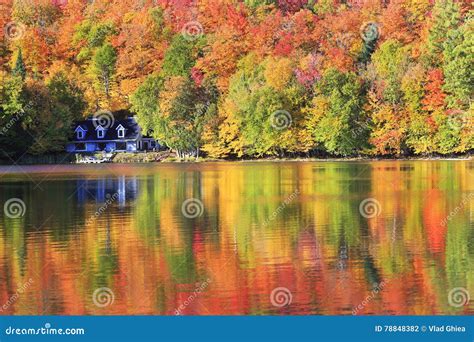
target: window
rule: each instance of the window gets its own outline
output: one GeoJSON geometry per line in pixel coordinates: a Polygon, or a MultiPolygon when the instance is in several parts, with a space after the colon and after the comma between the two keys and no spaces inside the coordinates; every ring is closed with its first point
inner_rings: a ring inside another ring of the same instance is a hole
{"type": "Polygon", "coordinates": [[[79,140],[84,139],[85,133],[83,130],[78,130],[77,133],[77,139],[79,140]]]}
{"type": "Polygon", "coordinates": [[[125,136],[125,130],[124,128],[120,128],[118,131],[118,137],[120,138],[124,138],[125,136]]]}
{"type": "Polygon", "coordinates": [[[105,134],[105,130],[103,129],[98,129],[97,133],[97,137],[100,138],[104,138],[105,134]]]}

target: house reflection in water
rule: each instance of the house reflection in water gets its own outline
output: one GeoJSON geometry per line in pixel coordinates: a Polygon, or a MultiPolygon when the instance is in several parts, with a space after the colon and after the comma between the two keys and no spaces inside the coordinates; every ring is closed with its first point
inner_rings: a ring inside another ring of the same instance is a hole
{"type": "Polygon", "coordinates": [[[77,180],[77,198],[78,204],[83,205],[87,203],[94,202],[98,204],[104,203],[109,199],[117,203],[119,207],[125,207],[127,201],[129,202],[136,199],[138,191],[138,181],[136,176],[132,177],[120,176],[118,177],[105,177],[98,179],[83,179],[77,180]]]}

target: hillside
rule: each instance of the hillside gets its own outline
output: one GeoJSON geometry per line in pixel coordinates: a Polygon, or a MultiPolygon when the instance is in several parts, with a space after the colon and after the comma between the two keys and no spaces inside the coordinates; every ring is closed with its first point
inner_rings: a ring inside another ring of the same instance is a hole
{"type": "Polygon", "coordinates": [[[64,150],[73,121],[89,115],[100,116],[110,112],[135,114],[142,128],[179,154],[200,154],[211,158],[319,155],[350,156],[448,155],[466,153],[474,148],[474,106],[472,102],[474,53],[473,13],[471,1],[435,0],[355,1],[323,0],[195,0],[114,0],[0,0],[0,24],[4,34],[0,42],[0,156],[13,159],[22,154],[42,154],[64,150]]]}

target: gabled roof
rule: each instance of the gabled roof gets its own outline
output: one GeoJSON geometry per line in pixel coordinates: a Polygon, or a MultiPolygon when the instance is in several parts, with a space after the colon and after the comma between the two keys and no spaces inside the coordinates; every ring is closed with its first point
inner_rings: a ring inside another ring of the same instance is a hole
{"type": "Polygon", "coordinates": [[[85,132],[86,130],[85,128],[80,125],[77,125],[77,126],[74,132],[81,131],[85,132]]]}
{"type": "Polygon", "coordinates": [[[85,133],[84,139],[78,140],[76,134],[73,135],[71,141],[78,141],[82,142],[87,141],[94,141],[101,140],[99,141],[116,140],[135,140],[139,138],[140,134],[140,128],[134,118],[130,118],[123,120],[115,120],[111,127],[106,128],[105,137],[98,139],[96,129],[100,126],[98,122],[93,118],[82,121],[78,121],[73,126],[75,134],[79,130],[79,126],[85,133]],[[121,125],[125,130],[125,135],[122,139],[118,137],[118,129],[121,125]]]}

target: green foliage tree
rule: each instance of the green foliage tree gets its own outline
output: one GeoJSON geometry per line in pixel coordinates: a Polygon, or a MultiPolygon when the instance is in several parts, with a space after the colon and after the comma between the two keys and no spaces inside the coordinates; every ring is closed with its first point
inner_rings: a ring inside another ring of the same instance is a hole
{"type": "Polygon", "coordinates": [[[344,73],[336,69],[330,69],[325,72],[321,81],[316,84],[315,89],[315,100],[312,105],[326,104],[320,108],[313,108],[319,112],[314,124],[309,127],[317,142],[321,143],[328,152],[336,155],[345,156],[355,155],[365,146],[367,146],[367,129],[363,122],[365,121],[362,109],[363,103],[363,93],[361,85],[357,79],[356,75],[352,72],[344,73]]]}
{"type": "Polygon", "coordinates": [[[217,115],[216,109],[217,91],[212,85],[197,86],[192,79],[180,76],[169,77],[165,80],[160,76],[151,76],[138,88],[131,98],[132,108],[137,114],[137,118],[139,123],[145,131],[151,131],[154,137],[170,148],[175,150],[180,158],[191,155],[198,158],[203,144],[202,136],[206,122],[217,115]]]}
{"type": "Polygon", "coordinates": [[[431,153],[435,150],[434,146],[433,135],[434,130],[429,124],[430,115],[428,111],[424,109],[422,102],[425,96],[425,90],[423,86],[426,76],[422,64],[416,64],[408,69],[402,80],[401,89],[403,92],[403,99],[405,104],[405,108],[408,113],[409,118],[408,119],[406,143],[408,148],[410,148],[415,154],[426,154],[431,153]]]}
{"type": "Polygon", "coordinates": [[[174,35],[174,37],[164,57],[162,71],[161,75],[164,77],[181,76],[189,76],[191,68],[194,66],[195,62],[196,52],[195,43],[186,38],[181,34],[174,35]]]}
{"type": "Polygon", "coordinates": [[[12,72],[14,74],[13,75],[21,77],[22,80],[25,80],[26,76],[26,67],[24,63],[21,47],[18,51],[17,57],[16,60],[15,65],[12,72]]]}
{"type": "Polygon", "coordinates": [[[68,138],[73,121],[80,118],[85,107],[85,103],[80,89],[68,80],[64,74],[56,74],[46,85],[41,82],[30,80],[23,82],[19,76],[3,79],[0,91],[0,104],[0,141],[4,155],[21,155],[27,152],[31,154],[39,154],[50,152],[63,151],[68,138]]]}
{"type": "Polygon", "coordinates": [[[387,103],[396,104],[402,103],[403,99],[403,93],[401,87],[402,78],[406,72],[409,64],[409,56],[407,48],[403,47],[401,43],[396,40],[391,39],[384,42],[372,56],[372,62],[375,68],[378,80],[383,84],[383,98],[387,103]]]}
{"type": "Polygon", "coordinates": [[[48,152],[57,152],[64,151],[65,145],[71,133],[71,128],[74,121],[80,119],[85,108],[85,103],[82,96],[82,91],[62,73],[55,74],[46,84],[35,81],[28,82],[24,90],[26,99],[28,104],[23,122],[23,124],[28,131],[32,139],[31,145],[27,151],[31,154],[42,154],[48,152]]]}
{"type": "Polygon", "coordinates": [[[287,59],[278,60],[269,58],[259,63],[257,56],[253,54],[249,54],[239,62],[238,71],[230,81],[229,94],[227,100],[233,104],[234,111],[230,115],[236,118],[242,139],[242,143],[246,154],[252,156],[278,155],[283,156],[285,152],[292,152],[297,151],[302,143],[298,141],[297,128],[301,124],[302,118],[301,109],[304,104],[302,87],[295,86],[291,65],[287,65],[287,59]]]}
{"type": "Polygon", "coordinates": [[[469,109],[470,102],[474,92],[474,73],[473,69],[474,61],[474,20],[471,18],[458,27],[450,29],[447,33],[447,37],[443,45],[443,70],[445,77],[445,83],[443,89],[447,95],[446,100],[447,107],[465,110],[469,109]]]}
{"type": "Polygon", "coordinates": [[[432,25],[430,28],[427,43],[427,47],[428,51],[424,58],[430,65],[437,66],[441,64],[442,60],[441,58],[444,48],[444,43],[448,36],[448,32],[455,29],[460,26],[461,13],[460,15],[460,7],[458,2],[451,0],[437,0],[432,11],[432,25]]]}
{"type": "Polygon", "coordinates": [[[28,143],[25,138],[27,136],[22,126],[22,122],[25,115],[25,109],[27,104],[23,92],[23,82],[20,76],[10,76],[0,73],[0,156],[6,157],[14,154],[21,150],[24,150],[28,143]]]}
{"type": "Polygon", "coordinates": [[[80,48],[77,58],[80,61],[86,61],[93,57],[95,49],[102,47],[107,41],[108,37],[109,37],[117,32],[113,23],[109,21],[103,22],[97,22],[91,19],[86,19],[77,26],[72,40],[73,45],[81,47],[80,48]]]}
{"type": "Polygon", "coordinates": [[[93,69],[96,76],[100,81],[107,99],[110,97],[111,86],[111,82],[114,75],[117,58],[115,49],[113,48],[111,44],[107,43],[96,50],[93,60],[93,69]]]}
{"type": "Polygon", "coordinates": [[[362,33],[362,50],[359,57],[359,61],[362,63],[366,63],[371,60],[371,56],[376,49],[377,43],[379,40],[380,31],[379,33],[379,26],[375,23],[369,23],[364,27],[364,31],[362,33]]]}
{"type": "Polygon", "coordinates": [[[165,122],[160,114],[160,110],[158,101],[159,95],[164,83],[163,78],[157,75],[150,75],[131,97],[131,109],[136,115],[139,123],[145,133],[152,131],[157,136],[163,136],[165,129],[165,122]]]}

